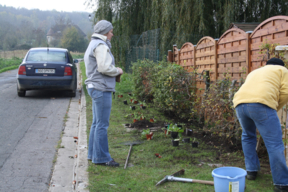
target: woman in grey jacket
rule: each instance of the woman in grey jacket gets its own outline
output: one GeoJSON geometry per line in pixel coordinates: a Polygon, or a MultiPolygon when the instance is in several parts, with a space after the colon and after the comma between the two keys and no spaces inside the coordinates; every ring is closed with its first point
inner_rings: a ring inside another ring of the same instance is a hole
{"type": "Polygon", "coordinates": [[[109,126],[109,121],[112,103],[112,94],[115,90],[115,76],[123,74],[122,68],[115,67],[115,61],[111,51],[111,45],[110,41],[113,36],[113,26],[109,21],[101,20],[94,25],[94,33],[89,44],[84,56],[84,63],[85,61],[87,79],[85,81],[89,95],[92,99],[93,120],[90,131],[88,150],[88,160],[92,160],[93,163],[101,165],[112,166],[119,166],[119,163],[115,162],[113,158],[112,159],[109,152],[107,130],[109,126]]]}

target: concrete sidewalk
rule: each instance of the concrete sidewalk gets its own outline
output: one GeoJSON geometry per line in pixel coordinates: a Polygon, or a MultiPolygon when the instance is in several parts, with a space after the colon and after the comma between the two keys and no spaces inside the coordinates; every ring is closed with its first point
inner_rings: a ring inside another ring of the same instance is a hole
{"type": "Polygon", "coordinates": [[[58,151],[57,158],[50,183],[49,192],[88,192],[87,186],[88,184],[88,174],[87,170],[88,166],[87,155],[87,145],[86,122],[86,103],[84,91],[82,89],[82,78],[80,69],[79,64],[77,64],[78,74],[78,86],[76,96],[75,98],[71,98],[71,101],[67,113],[68,118],[63,131],[61,146],[58,151]]]}

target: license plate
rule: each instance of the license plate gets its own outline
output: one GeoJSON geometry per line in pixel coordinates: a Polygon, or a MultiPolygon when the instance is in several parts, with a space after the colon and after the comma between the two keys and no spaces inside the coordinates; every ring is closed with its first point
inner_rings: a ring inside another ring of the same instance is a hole
{"type": "Polygon", "coordinates": [[[49,74],[54,73],[55,73],[55,69],[35,69],[35,73],[51,73],[49,74]]]}

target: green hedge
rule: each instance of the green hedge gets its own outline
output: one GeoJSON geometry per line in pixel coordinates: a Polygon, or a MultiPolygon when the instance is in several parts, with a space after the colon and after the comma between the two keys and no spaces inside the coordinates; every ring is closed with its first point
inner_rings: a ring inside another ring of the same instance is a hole
{"type": "Polygon", "coordinates": [[[137,62],[132,64],[132,76],[134,87],[133,94],[137,99],[149,101],[153,100],[155,107],[161,110],[166,111],[172,112],[176,115],[181,118],[189,119],[193,116],[192,112],[197,100],[195,96],[195,77],[194,73],[190,73],[188,72],[180,66],[175,64],[163,61],[157,63],[152,61],[146,60],[138,60],[137,62]]]}

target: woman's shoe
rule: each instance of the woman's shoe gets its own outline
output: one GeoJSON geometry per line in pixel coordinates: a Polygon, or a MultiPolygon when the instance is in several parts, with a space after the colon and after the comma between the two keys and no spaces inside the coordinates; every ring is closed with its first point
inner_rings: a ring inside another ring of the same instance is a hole
{"type": "Polygon", "coordinates": [[[109,166],[114,167],[119,167],[119,163],[115,162],[113,158],[111,161],[104,163],[94,163],[97,165],[109,166]]]}
{"type": "Polygon", "coordinates": [[[112,160],[104,164],[107,166],[118,167],[119,167],[119,163],[115,162],[113,158],[112,160]]]}
{"type": "Polygon", "coordinates": [[[248,171],[247,172],[247,179],[250,180],[255,180],[257,176],[257,171],[252,172],[248,171]]]}

